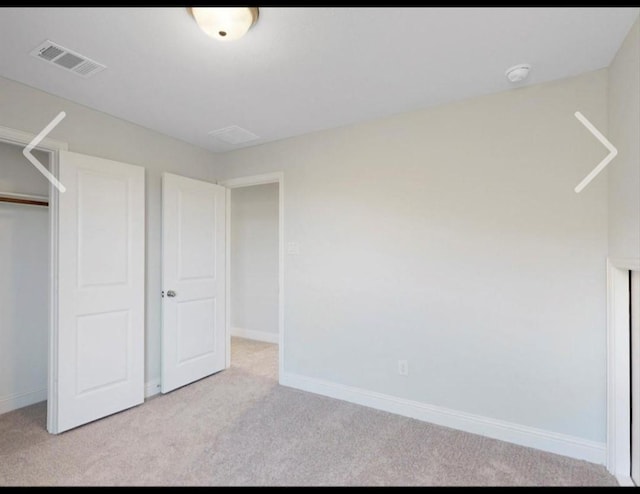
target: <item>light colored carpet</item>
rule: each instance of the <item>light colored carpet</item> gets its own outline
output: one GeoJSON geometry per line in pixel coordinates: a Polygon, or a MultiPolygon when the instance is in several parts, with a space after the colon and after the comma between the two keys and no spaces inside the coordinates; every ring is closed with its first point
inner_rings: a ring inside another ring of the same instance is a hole
{"type": "Polygon", "coordinates": [[[601,466],[450,429],[277,385],[277,345],[234,338],[232,345],[232,368],[165,395],[154,397],[142,405],[56,436],[48,434],[45,429],[46,407],[41,403],[0,416],[0,485],[399,485],[465,485],[470,486],[539,485],[616,486],[616,480],[601,466]]]}

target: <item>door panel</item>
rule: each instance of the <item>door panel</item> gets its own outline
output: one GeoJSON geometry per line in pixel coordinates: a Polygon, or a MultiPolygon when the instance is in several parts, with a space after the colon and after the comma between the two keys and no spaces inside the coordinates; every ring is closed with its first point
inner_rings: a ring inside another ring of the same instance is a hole
{"type": "Polygon", "coordinates": [[[144,168],[137,166],[70,152],[61,151],[58,177],[68,190],[59,194],[59,242],[57,369],[58,382],[57,423],[54,432],[60,432],[142,403],[144,399],[144,291],[145,239],[144,168]]]}
{"type": "Polygon", "coordinates": [[[171,174],[163,174],[163,285],[162,376],[161,391],[165,393],[224,369],[226,348],[225,333],[225,189],[217,185],[171,174]],[[169,291],[176,292],[174,297],[169,296],[169,291]]]}
{"type": "Polygon", "coordinates": [[[128,277],[127,269],[128,259],[127,251],[129,243],[128,224],[128,193],[129,183],[127,178],[116,178],[82,169],[77,171],[78,209],[78,285],[82,287],[126,284],[128,277]],[[96,195],[95,191],[100,189],[101,193],[96,195]]]}

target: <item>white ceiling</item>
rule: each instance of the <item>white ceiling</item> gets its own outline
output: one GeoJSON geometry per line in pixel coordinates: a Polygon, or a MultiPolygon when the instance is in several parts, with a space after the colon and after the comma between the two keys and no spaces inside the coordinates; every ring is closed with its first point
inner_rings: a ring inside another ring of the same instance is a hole
{"type": "Polygon", "coordinates": [[[608,66],[639,12],[639,8],[261,8],[259,20],[243,39],[225,44],[204,35],[185,8],[0,8],[0,76],[12,79],[211,150],[222,151],[243,147],[222,145],[207,133],[235,124],[261,137],[247,146],[512,88],[503,73],[508,67],[525,61],[533,66],[525,85],[563,78],[608,66]],[[47,39],[106,65],[107,69],[87,80],[28,55],[30,51],[47,39]]]}

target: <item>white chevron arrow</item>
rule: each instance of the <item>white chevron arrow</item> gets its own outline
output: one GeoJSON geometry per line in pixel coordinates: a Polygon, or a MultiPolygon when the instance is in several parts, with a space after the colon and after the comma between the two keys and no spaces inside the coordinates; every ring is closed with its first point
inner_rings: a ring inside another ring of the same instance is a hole
{"type": "Polygon", "coordinates": [[[61,120],[66,117],[66,113],[62,111],[23,149],[23,154],[62,194],[67,190],[46,168],[31,152],[49,133],[52,129],[56,127],[61,120]]]}
{"type": "Polygon", "coordinates": [[[617,150],[591,122],[578,111],[576,111],[574,115],[610,152],[574,189],[576,193],[580,192],[615,158],[618,152],[617,150]]]}

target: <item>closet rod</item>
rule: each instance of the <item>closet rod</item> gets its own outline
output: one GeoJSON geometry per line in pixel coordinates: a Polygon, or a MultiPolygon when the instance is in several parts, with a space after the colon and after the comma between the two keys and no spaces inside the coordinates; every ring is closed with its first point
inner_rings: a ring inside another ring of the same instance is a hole
{"type": "Polygon", "coordinates": [[[8,193],[0,192],[0,202],[6,202],[10,203],[31,205],[42,206],[48,206],[48,198],[44,196],[29,195],[21,194],[8,193]]]}

